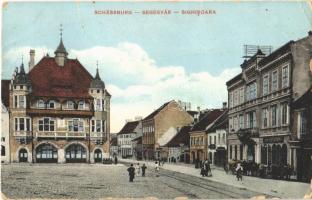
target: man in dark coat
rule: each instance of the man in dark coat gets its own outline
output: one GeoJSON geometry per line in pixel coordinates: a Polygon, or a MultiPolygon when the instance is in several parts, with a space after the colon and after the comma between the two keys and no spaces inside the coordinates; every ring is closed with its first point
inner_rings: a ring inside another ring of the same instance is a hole
{"type": "Polygon", "coordinates": [[[147,168],[145,164],[143,164],[142,168],[141,166],[142,170],[142,177],[146,176],[145,175],[145,172],[146,168],[147,168]]]}
{"type": "Polygon", "coordinates": [[[115,166],[118,162],[117,156],[116,155],[114,160],[115,162],[115,166]]]}
{"type": "Polygon", "coordinates": [[[131,164],[131,165],[127,170],[129,174],[129,182],[133,182],[133,181],[135,174],[135,167],[134,169],[133,164],[131,164]]]}

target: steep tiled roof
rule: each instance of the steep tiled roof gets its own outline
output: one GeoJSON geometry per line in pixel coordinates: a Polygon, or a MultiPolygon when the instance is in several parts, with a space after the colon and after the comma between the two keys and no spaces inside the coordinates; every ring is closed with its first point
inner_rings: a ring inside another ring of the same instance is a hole
{"type": "Polygon", "coordinates": [[[220,117],[215,120],[213,125],[206,131],[209,132],[213,132],[217,130],[218,129],[227,129],[228,125],[228,110],[226,110],[220,117]]]}
{"type": "Polygon", "coordinates": [[[1,80],[1,100],[5,107],[6,106],[8,109],[9,105],[9,88],[10,80],[1,80]]]}
{"type": "Polygon", "coordinates": [[[189,131],[191,130],[191,126],[183,126],[179,131],[165,146],[172,147],[177,147],[181,145],[179,144],[184,144],[186,146],[190,145],[189,144],[189,137],[190,139],[189,131]]]}
{"type": "Polygon", "coordinates": [[[215,109],[206,113],[202,119],[197,123],[195,124],[191,130],[192,131],[205,131],[207,127],[219,117],[226,110],[219,109],[215,109]]]}
{"type": "Polygon", "coordinates": [[[122,134],[133,133],[137,126],[138,126],[139,122],[140,121],[130,121],[132,122],[127,122],[124,126],[120,131],[118,134],[122,134]]]}
{"type": "Polygon", "coordinates": [[[77,59],[66,59],[64,67],[58,66],[58,65],[53,57],[43,57],[35,67],[30,71],[29,75],[32,85],[33,96],[59,97],[65,97],[90,98],[90,95],[88,93],[88,89],[92,80],[92,76],[90,74],[81,64],[77,59]]]}
{"type": "Polygon", "coordinates": [[[152,119],[153,118],[164,108],[172,101],[168,101],[170,102],[167,102],[157,109],[150,114],[146,117],[142,120],[145,120],[152,119]]]}

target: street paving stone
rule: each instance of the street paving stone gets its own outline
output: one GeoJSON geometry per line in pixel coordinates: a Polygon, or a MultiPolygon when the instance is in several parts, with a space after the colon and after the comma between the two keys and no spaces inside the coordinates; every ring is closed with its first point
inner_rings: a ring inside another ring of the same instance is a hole
{"type": "Polygon", "coordinates": [[[158,174],[150,167],[147,170],[146,177],[137,176],[132,184],[128,182],[127,166],[120,164],[116,165],[88,164],[11,164],[9,165],[2,165],[1,170],[1,182],[2,192],[6,197],[11,198],[74,198],[83,199],[114,198],[140,198],[155,197],[161,199],[172,199],[178,197],[186,197],[190,199],[202,199],[231,198],[233,193],[234,197],[238,197],[245,198],[257,195],[256,193],[245,190],[234,189],[229,189],[228,186],[218,183],[215,185],[206,185],[205,180],[197,177],[180,174],[165,170],[158,174]],[[225,188],[228,192],[224,192],[225,188]]]}

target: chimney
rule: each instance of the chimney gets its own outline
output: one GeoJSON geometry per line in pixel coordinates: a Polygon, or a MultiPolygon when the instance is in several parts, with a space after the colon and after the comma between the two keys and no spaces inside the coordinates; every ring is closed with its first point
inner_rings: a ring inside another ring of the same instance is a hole
{"type": "Polygon", "coordinates": [[[227,109],[227,102],[223,102],[223,107],[221,108],[226,109],[227,109]]]}
{"type": "Polygon", "coordinates": [[[31,49],[30,51],[30,55],[29,68],[29,73],[31,71],[35,64],[35,50],[31,49]]]}

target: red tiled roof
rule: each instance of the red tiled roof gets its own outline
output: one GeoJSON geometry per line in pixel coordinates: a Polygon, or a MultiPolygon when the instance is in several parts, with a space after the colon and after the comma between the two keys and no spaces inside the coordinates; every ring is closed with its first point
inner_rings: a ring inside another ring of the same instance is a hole
{"type": "Polygon", "coordinates": [[[133,133],[137,126],[138,126],[139,122],[140,121],[130,121],[132,122],[127,122],[124,126],[120,131],[118,134],[122,134],[133,133]]]}
{"type": "Polygon", "coordinates": [[[206,113],[204,117],[197,123],[194,125],[191,131],[204,131],[207,127],[208,126],[213,122],[227,110],[218,109],[214,109],[206,113]]]}
{"type": "Polygon", "coordinates": [[[1,80],[1,100],[5,107],[6,106],[8,109],[9,105],[9,88],[10,80],[1,80]]]}
{"type": "Polygon", "coordinates": [[[63,67],[57,65],[55,58],[51,57],[43,57],[34,68],[30,71],[29,76],[32,84],[33,94],[34,96],[57,97],[89,98],[91,97],[88,93],[88,89],[92,80],[91,74],[84,68],[78,60],[74,59],[67,59],[63,67]]]}
{"type": "Polygon", "coordinates": [[[189,140],[190,136],[189,131],[191,130],[191,126],[183,126],[179,131],[166,145],[166,146],[171,147],[178,147],[181,145],[179,144],[184,144],[185,146],[189,146],[189,140]]]}

